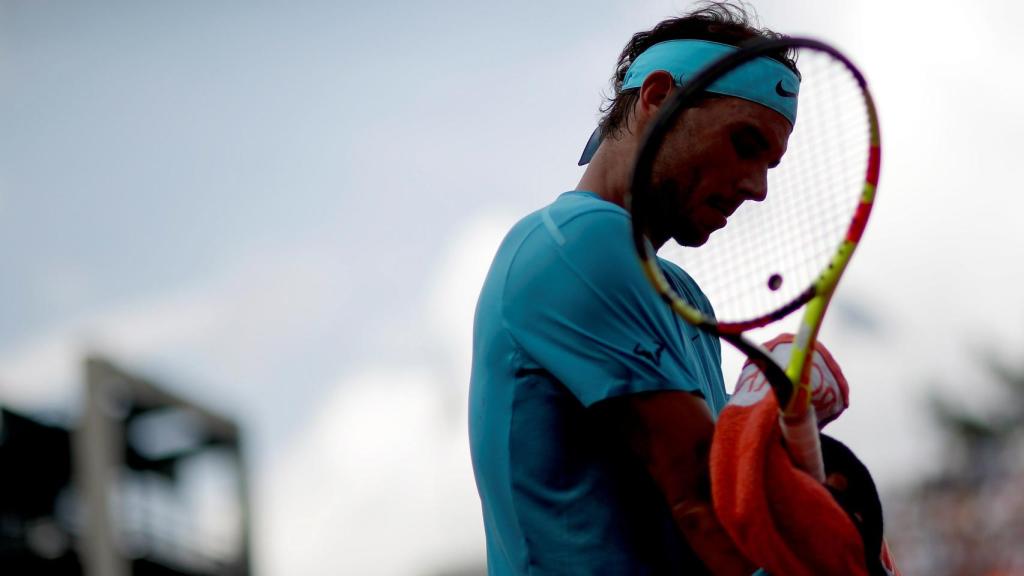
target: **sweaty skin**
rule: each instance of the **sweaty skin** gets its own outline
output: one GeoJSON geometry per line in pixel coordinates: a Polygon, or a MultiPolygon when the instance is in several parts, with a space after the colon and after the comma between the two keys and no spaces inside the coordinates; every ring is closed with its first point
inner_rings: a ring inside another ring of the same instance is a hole
{"type": "MultiPolygon", "coordinates": [[[[767,195],[767,171],[778,164],[785,152],[792,126],[781,114],[755,103],[728,96],[709,98],[684,112],[663,143],[652,170],[652,193],[656,194],[661,219],[653,223],[650,239],[656,249],[670,238],[685,246],[701,246],[714,231],[726,226],[729,217],[744,201],[762,201],[767,195]]],[[[620,426],[632,453],[642,461],[671,508],[678,531],[713,574],[747,576],[756,569],[737,549],[716,518],[710,502],[708,453],[715,424],[704,398],[687,392],[668,391],[611,398],[600,409],[620,426]]],[[[593,192],[622,207],[631,179],[632,166],[644,131],[677,86],[669,73],[660,70],[647,76],[625,131],[605,138],[576,188],[593,192]]]]}
{"type": "MultiPolygon", "coordinates": [[[[706,242],[711,233],[725,226],[727,219],[744,201],[762,201],[767,195],[767,171],[778,164],[785,152],[792,125],[780,114],[761,105],[734,97],[708,97],[699,105],[684,112],[674,129],[667,134],[652,170],[652,188],[663,209],[655,212],[666,215],[656,226],[650,238],[656,249],[670,237],[683,245],[698,246],[706,242]]],[[[634,160],[647,125],[677,87],[668,72],[659,71],[651,74],[643,84],[627,130],[618,135],[610,135],[599,148],[577,188],[594,192],[623,207],[634,160]]]]}

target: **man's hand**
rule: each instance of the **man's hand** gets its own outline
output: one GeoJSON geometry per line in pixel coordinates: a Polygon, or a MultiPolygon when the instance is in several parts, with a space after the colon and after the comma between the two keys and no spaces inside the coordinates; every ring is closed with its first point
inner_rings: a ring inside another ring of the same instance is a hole
{"type": "MultiPolygon", "coordinates": [[[[837,418],[849,406],[849,391],[846,379],[835,360],[822,343],[816,341],[810,371],[812,391],[812,400],[819,429],[837,418]]],[[[767,389],[768,384],[764,376],[754,363],[748,360],[744,365],[733,394],[734,396],[743,393],[756,393],[767,389]]],[[[788,361],[794,336],[787,333],[778,336],[764,345],[771,353],[775,360],[784,363],[788,361]]]]}

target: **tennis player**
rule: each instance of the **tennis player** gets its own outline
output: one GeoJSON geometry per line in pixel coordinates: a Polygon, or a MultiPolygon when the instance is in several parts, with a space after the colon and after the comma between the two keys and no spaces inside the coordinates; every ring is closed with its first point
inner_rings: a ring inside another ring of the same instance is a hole
{"type": "MultiPolygon", "coordinates": [[[[757,569],[738,552],[718,523],[710,505],[707,458],[716,416],[726,403],[719,341],[678,319],[646,281],[632,246],[629,216],[622,204],[636,153],[648,124],[682,80],[746,40],[776,35],[753,26],[742,8],[717,2],[634,35],[618,59],[611,100],[579,163],[589,165],[577,187],[517,223],[501,244],[482,289],[476,309],[469,421],[472,458],[485,524],[489,573],[493,576],[516,574],[698,574],[749,575],[757,569]]],[[[653,172],[653,188],[671,207],[652,242],[657,246],[671,238],[684,245],[700,246],[743,202],[765,198],[767,171],[781,160],[792,128],[799,75],[786,53],[756,59],[754,68],[780,81],[727,87],[712,85],[707,98],[686,113],[665,142],[653,172]]],[[[709,314],[712,307],[695,283],[679,268],[665,263],[665,273],[680,294],[709,314]]]]}

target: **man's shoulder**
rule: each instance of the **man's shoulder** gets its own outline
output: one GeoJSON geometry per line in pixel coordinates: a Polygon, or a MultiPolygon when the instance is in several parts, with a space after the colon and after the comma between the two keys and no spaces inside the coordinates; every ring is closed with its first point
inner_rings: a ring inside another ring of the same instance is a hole
{"type": "Polygon", "coordinates": [[[548,204],[524,216],[514,225],[513,229],[531,228],[542,223],[553,224],[557,226],[564,226],[581,217],[589,220],[604,219],[621,222],[629,222],[629,215],[623,208],[602,198],[594,193],[586,191],[569,191],[561,194],[548,204]]]}
{"type": "Polygon", "coordinates": [[[564,193],[546,206],[524,217],[512,227],[496,253],[485,289],[487,295],[507,304],[513,300],[528,305],[541,294],[550,295],[557,291],[572,291],[575,298],[583,298],[584,288],[613,291],[643,276],[632,247],[629,215],[624,209],[592,193],[575,191],[564,193]]]}
{"type": "Polygon", "coordinates": [[[623,208],[602,198],[595,193],[584,191],[571,191],[562,194],[553,202],[536,213],[542,217],[546,213],[555,225],[562,226],[567,225],[580,218],[584,218],[588,220],[606,220],[621,223],[629,223],[629,215],[623,208]]]}
{"type": "Polygon", "coordinates": [[[627,240],[630,227],[629,215],[624,209],[590,192],[570,191],[562,194],[549,204],[521,218],[511,229],[499,248],[498,254],[511,260],[524,254],[536,258],[536,251],[556,253],[592,248],[605,243],[627,240]]]}
{"type": "Polygon", "coordinates": [[[603,245],[622,243],[623,247],[629,245],[630,229],[630,217],[623,208],[590,192],[580,191],[562,193],[554,202],[534,213],[531,217],[543,225],[554,244],[558,249],[565,251],[590,250],[603,245]]]}

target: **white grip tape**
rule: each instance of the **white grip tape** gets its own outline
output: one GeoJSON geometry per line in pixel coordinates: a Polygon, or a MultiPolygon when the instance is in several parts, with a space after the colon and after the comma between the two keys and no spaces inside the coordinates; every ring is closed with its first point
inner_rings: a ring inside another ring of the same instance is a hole
{"type": "Polygon", "coordinates": [[[814,410],[807,410],[802,420],[788,421],[780,414],[780,426],[791,458],[795,465],[809,474],[821,483],[825,482],[825,474],[822,460],[819,434],[814,410]]]}

